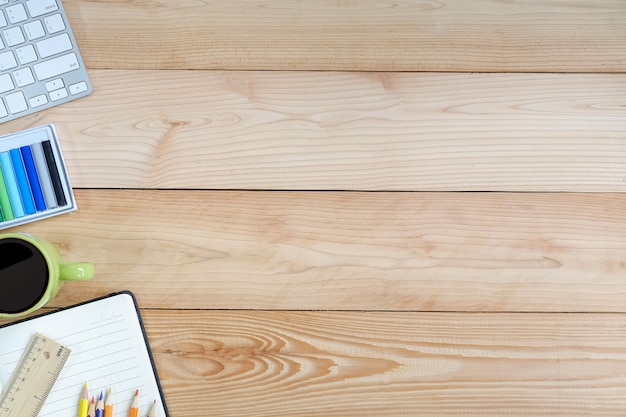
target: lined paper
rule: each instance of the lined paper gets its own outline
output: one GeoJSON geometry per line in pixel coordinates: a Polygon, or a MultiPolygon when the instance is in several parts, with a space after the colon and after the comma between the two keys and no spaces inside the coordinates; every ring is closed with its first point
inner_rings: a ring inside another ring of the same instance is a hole
{"type": "Polygon", "coordinates": [[[134,299],[130,293],[121,293],[67,309],[0,327],[0,380],[5,387],[33,334],[37,331],[72,349],[69,358],[40,413],[39,417],[63,417],[76,414],[81,391],[84,383],[88,383],[89,395],[97,398],[102,390],[104,396],[112,387],[116,404],[114,410],[114,417],[127,416],[135,390],[140,389],[140,415],[145,415],[153,401],[157,400],[157,416],[167,416],[166,409],[149,356],[149,348],[143,334],[139,316],[136,311],[134,299]]]}

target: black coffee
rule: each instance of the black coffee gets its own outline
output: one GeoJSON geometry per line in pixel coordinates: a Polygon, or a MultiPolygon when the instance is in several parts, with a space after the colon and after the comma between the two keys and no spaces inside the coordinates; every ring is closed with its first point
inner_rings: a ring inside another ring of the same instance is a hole
{"type": "Polygon", "coordinates": [[[38,249],[30,243],[19,239],[12,238],[0,239],[0,313],[17,313],[27,310],[35,305],[45,293],[48,283],[48,267],[44,257],[38,249]]]}

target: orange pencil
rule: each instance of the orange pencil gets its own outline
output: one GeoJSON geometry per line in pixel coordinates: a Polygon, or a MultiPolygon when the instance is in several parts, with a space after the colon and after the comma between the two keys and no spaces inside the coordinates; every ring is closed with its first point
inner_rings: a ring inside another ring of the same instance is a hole
{"type": "Polygon", "coordinates": [[[112,388],[110,388],[108,393],[107,394],[104,405],[104,417],[112,417],[113,415],[114,398],[112,390],[112,388]]]}
{"type": "Polygon", "coordinates": [[[129,417],[137,417],[138,415],[139,410],[138,405],[138,396],[139,392],[138,388],[135,392],[129,413],[129,417]]]}

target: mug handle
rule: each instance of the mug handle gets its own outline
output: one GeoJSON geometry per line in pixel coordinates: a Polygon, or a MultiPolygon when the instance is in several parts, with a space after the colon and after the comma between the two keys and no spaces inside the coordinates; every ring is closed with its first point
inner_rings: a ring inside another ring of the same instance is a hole
{"type": "Polygon", "coordinates": [[[59,268],[60,273],[59,276],[59,280],[63,281],[84,280],[88,280],[92,278],[95,274],[95,268],[92,263],[84,262],[79,262],[77,263],[65,263],[60,265],[59,268]]]}

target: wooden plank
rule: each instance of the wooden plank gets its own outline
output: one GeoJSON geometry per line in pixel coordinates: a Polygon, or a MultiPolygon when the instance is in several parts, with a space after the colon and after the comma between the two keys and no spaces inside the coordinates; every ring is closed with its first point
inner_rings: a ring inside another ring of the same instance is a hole
{"type": "Polygon", "coordinates": [[[141,311],[172,416],[206,416],[208,411],[215,416],[327,416],[331,417],[428,415],[433,416],[573,416],[586,415],[623,416],[626,411],[626,316],[622,314],[508,314],[357,312],[201,311],[145,310],[141,311]]]}
{"type": "Polygon", "coordinates": [[[623,72],[626,68],[626,5],[622,0],[568,1],[553,0],[511,1],[485,0],[399,1],[324,1],[310,2],[268,0],[203,2],[187,0],[159,0],[150,2],[66,0],[65,4],[89,68],[165,69],[326,70],[375,71],[614,72],[623,72]]]}
{"type": "Polygon", "coordinates": [[[626,75],[385,73],[218,72],[202,71],[101,71],[92,71],[96,92],[90,97],[0,126],[1,131],[6,133],[50,121],[57,124],[74,186],[84,188],[144,188],[338,190],[619,191],[625,191],[626,132],[626,75]],[[131,98],[126,95],[130,88],[137,92],[131,98]]]}
{"type": "Polygon", "coordinates": [[[221,192],[199,191],[77,190],[78,212],[35,223],[17,229],[47,237],[60,247],[67,260],[95,262],[98,276],[91,282],[67,284],[53,305],[63,305],[126,289],[137,292],[146,308],[353,310],[619,312],[624,311],[626,255],[626,221],[622,212],[626,204],[626,194],[435,193],[221,192]]]}
{"type": "Polygon", "coordinates": [[[586,415],[623,416],[626,412],[626,321],[625,315],[563,314],[460,314],[312,312],[180,311],[144,311],[147,328],[172,415],[194,417],[208,414],[219,416],[415,416],[419,415],[438,416],[571,416],[586,415]]]}

